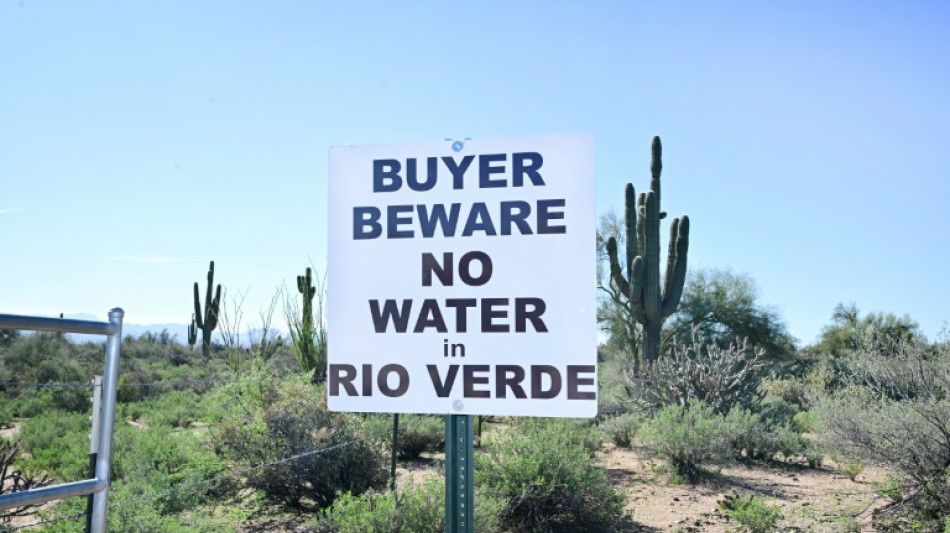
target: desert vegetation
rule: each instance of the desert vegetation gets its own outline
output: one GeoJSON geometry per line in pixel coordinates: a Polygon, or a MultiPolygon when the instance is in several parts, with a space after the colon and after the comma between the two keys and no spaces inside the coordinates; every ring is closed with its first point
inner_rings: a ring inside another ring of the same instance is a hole
{"type": "MultiPolygon", "coordinates": [[[[604,216],[597,236],[600,292],[599,413],[595,419],[480,418],[475,463],[477,532],[509,533],[676,531],[858,531],[950,533],[950,342],[928,340],[910,317],[860,312],[855,304],[839,304],[815,345],[798,347],[776,309],[760,302],[752,276],[724,270],[687,270],[689,218],[673,220],[665,278],[660,279],[659,212],[660,144],[654,140],[651,190],[637,198],[628,185],[624,216],[604,216]],[[802,478],[824,480],[820,489],[790,495],[802,478]]],[[[441,416],[404,415],[394,436],[391,415],[330,412],[325,391],[327,333],[324,321],[324,283],[308,268],[297,279],[296,292],[284,290],[259,315],[258,333],[241,335],[241,298],[214,286],[214,262],[210,263],[203,305],[195,282],[192,321],[186,345],[165,331],[123,339],[110,504],[110,531],[234,532],[267,531],[430,533],[444,531],[444,428],[441,416]],[[282,297],[287,328],[278,327],[273,315],[282,297]],[[393,458],[399,462],[398,479],[392,480],[393,458]]],[[[86,478],[91,391],[86,382],[101,369],[102,346],[58,334],[0,331],[0,492],[86,478]]],[[[74,497],[55,504],[0,512],[0,530],[78,531],[86,500],[74,497]]]]}
{"type": "MultiPolygon", "coordinates": [[[[862,315],[853,305],[839,305],[816,345],[788,351],[789,338],[776,314],[758,303],[750,277],[721,271],[696,273],[686,280],[682,300],[692,308],[719,308],[714,314],[671,315],[657,360],[635,363],[627,328],[605,319],[601,358],[601,414],[594,420],[488,418],[477,452],[477,513],[480,531],[646,531],[650,511],[631,497],[637,485],[702,490],[733,478],[735,468],[824,473],[842,487],[861,484],[870,470],[879,474],[867,487],[873,515],[853,506],[810,530],[945,531],[950,507],[950,349],[945,341],[929,342],[910,318],[881,314],[862,315]],[[742,313],[754,314],[771,341],[754,344],[745,338],[707,340],[706,331],[728,332],[730,326],[705,323],[695,316],[730,316],[743,324],[742,313]],[[627,453],[654,473],[640,480],[609,465],[627,453]],[[680,336],[688,320],[694,320],[689,341],[680,336]]],[[[395,493],[389,490],[393,417],[328,412],[320,373],[294,342],[275,334],[243,347],[211,343],[208,356],[162,331],[124,339],[110,517],[111,531],[442,531],[444,487],[439,471],[445,430],[441,416],[403,415],[396,450],[400,476],[395,493]]],[[[4,332],[0,355],[3,490],[82,479],[87,471],[90,389],[83,384],[101,366],[102,346],[55,334],[4,332]]],[[[772,496],[737,485],[723,494],[704,525],[680,525],[681,530],[773,531],[793,527],[796,517],[772,496]]],[[[0,529],[49,520],[34,531],[76,531],[86,500],[73,497],[57,504],[5,512],[0,529]]],[[[601,309],[606,318],[615,302],[605,296],[601,309]]]]}

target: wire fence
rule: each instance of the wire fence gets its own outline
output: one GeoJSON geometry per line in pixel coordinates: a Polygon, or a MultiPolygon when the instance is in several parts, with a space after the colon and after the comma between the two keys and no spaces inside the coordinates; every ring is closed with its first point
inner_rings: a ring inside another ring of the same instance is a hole
{"type": "MultiPolygon", "coordinates": [[[[277,460],[239,469],[222,475],[181,484],[173,488],[162,491],[157,491],[141,496],[110,503],[109,509],[115,509],[139,503],[148,502],[170,495],[216,484],[222,481],[267,468],[326,453],[347,447],[362,442],[381,439],[389,435],[388,431],[374,434],[330,446],[285,457],[277,460]]],[[[5,526],[7,531],[18,531],[51,524],[62,521],[73,520],[87,516],[86,511],[42,520],[14,527],[5,526]]],[[[402,432],[406,426],[397,428],[397,432],[402,432]]],[[[3,531],[4,526],[0,525],[0,531],[3,531]]],[[[304,531],[311,531],[311,528],[304,531]]]]}
{"type": "MultiPolygon", "coordinates": [[[[152,387],[198,385],[223,385],[230,384],[271,382],[275,383],[292,382],[303,382],[320,383],[324,382],[325,378],[294,377],[296,378],[275,378],[230,380],[165,380],[153,382],[145,382],[119,383],[116,387],[152,387]]],[[[31,388],[55,387],[62,388],[93,388],[92,382],[32,382],[0,381],[0,386],[31,388]]]]}
{"type": "MultiPolygon", "coordinates": [[[[255,465],[210,478],[184,483],[170,489],[150,493],[137,497],[110,503],[109,508],[115,509],[139,503],[151,501],[180,492],[190,491],[198,488],[216,484],[222,481],[263,469],[326,453],[366,441],[377,440],[392,434],[390,430],[318,449],[314,449],[272,461],[255,465]]],[[[121,383],[117,387],[153,387],[201,385],[219,386],[232,384],[306,382],[316,384],[325,382],[325,378],[297,377],[281,378],[241,379],[166,380],[153,382],[121,383]]],[[[61,388],[93,388],[92,382],[32,382],[0,381],[0,386],[7,387],[38,388],[56,387],[61,388]]],[[[86,517],[88,513],[84,512],[49,518],[22,525],[14,526],[0,524],[0,531],[18,531],[86,517]]],[[[401,433],[406,427],[401,426],[396,430],[401,433]]]]}

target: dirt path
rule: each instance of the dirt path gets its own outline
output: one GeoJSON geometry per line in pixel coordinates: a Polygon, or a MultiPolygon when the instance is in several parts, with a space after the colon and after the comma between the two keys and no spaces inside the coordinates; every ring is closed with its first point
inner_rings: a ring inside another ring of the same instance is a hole
{"type": "Polygon", "coordinates": [[[659,531],[718,533],[732,530],[727,517],[716,506],[728,495],[754,494],[782,507],[781,531],[828,533],[842,532],[855,516],[863,532],[873,532],[870,523],[871,510],[886,503],[876,498],[872,483],[883,479],[885,472],[868,467],[853,481],[829,467],[813,469],[795,465],[781,466],[737,465],[724,468],[697,485],[670,484],[660,462],[644,459],[633,450],[610,449],[600,457],[613,482],[628,492],[628,509],[633,510],[635,521],[659,531]]]}

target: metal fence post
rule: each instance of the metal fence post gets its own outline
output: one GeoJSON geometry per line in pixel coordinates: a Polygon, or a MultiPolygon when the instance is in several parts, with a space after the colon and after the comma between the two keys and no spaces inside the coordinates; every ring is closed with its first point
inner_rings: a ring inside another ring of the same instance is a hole
{"type": "Polygon", "coordinates": [[[104,483],[104,489],[94,494],[91,528],[92,533],[106,533],[106,529],[108,509],[108,497],[111,472],[115,412],[117,399],[117,389],[119,370],[119,362],[122,334],[122,322],[125,312],[119,308],[110,310],[109,319],[114,328],[107,338],[105,368],[103,380],[102,402],[98,452],[96,466],[96,479],[104,483]]]}
{"type": "Polygon", "coordinates": [[[391,474],[390,491],[396,491],[396,473],[397,461],[398,439],[399,413],[393,413],[393,420],[392,444],[391,457],[391,474]]]}
{"type": "Polygon", "coordinates": [[[473,488],[474,460],[472,415],[446,415],[445,464],[446,489],[445,506],[446,533],[474,533],[474,497],[473,488]]]}
{"type": "MultiPolygon", "coordinates": [[[[102,386],[102,376],[94,376],[92,382],[93,386],[92,413],[91,417],[92,427],[90,434],[90,441],[89,464],[87,478],[96,478],[96,466],[100,434],[101,410],[102,386]]],[[[87,495],[86,520],[86,533],[90,533],[92,524],[92,514],[94,494],[87,495]]]]}
{"type": "Polygon", "coordinates": [[[0,510],[39,504],[68,497],[94,494],[91,528],[94,532],[105,533],[105,513],[107,509],[115,409],[121,339],[121,329],[124,312],[118,307],[109,312],[110,322],[105,322],[43,317],[0,314],[0,328],[10,329],[103,335],[108,336],[106,347],[106,370],[103,390],[102,407],[99,411],[102,430],[94,430],[98,440],[97,444],[100,454],[96,457],[95,476],[84,480],[34,488],[0,495],[0,510]]]}

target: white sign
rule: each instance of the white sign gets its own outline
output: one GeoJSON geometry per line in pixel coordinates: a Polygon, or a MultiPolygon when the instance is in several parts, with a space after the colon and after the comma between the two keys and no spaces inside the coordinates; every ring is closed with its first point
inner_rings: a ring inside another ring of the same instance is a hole
{"type": "Polygon", "coordinates": [[[328,406],[335,411],[582,417],[597,415],[594,158],[593,138],[588,135],[552,136],[330,148],[329,158],[328,344],[328,406]]]}

